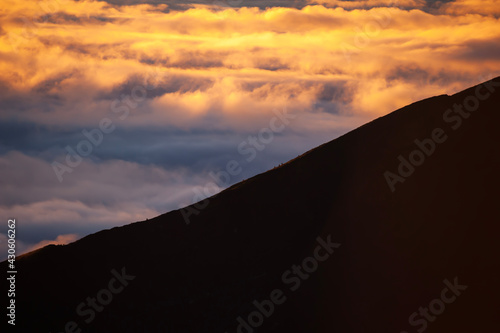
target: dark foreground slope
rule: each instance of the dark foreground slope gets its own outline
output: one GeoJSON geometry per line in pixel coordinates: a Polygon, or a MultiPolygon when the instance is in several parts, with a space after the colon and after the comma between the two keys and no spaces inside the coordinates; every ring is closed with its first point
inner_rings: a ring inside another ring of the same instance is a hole
{"type": "Polygon", "coordinates": [[[406,332],[492,333],[500,327],[499,203],[500,165],[500,77],[493,81],[451,96],[438,96],[411,105],[378,119],[315,149],[280,167],[236,185],[210,199],[207,206],[186,225],[180,211],[174,211],[151,220],[96,233],[67,246],[50,246],[20,258],[18,264],[16,329],[21,332],[64,332],[66,324],[69,332],[162,332],[406,332]],[[281,290],[280,303],[267,318],[254,313],[250,320],[257,328],[239,324],[238,316],[248,323],[248,317],[256,308],[252,301],[265,302],[273,290],[281,290]],[[287,272],[291,267],[314,255],[326,257],[325,249],[316,250],[318,235],[326,242],[330,234],[332,242],[341,244],[323,263],[308,259],[304,262],[310,272],[287,272]],[[387,170],[397,175],[400,155],[421,164],[413,170],[401,166],[405,181],[395,183],[393,193],[384,175],[387,170]],[[429,155],[433,147],[427,140],[434,133],[436,141],[434,151],[421,162],[415,139],[426,142],[429,155]],[[114,279],[113,269],[136,277],[123,288],[114,279]],[[86,301],[97,295],[106,304],[92,316],[86,301]],[[474,112],[458,115],[447,110],[465,102],[467,108],[478,107],[474,112]],[[447,284],[465,285],[451,288],[447,284]]]}

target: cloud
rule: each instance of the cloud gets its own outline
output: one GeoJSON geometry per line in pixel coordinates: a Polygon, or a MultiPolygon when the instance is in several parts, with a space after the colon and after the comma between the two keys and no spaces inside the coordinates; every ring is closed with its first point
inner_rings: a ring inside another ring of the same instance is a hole
{"type": "MultiPolygon", "coordinates": [[[[147,217],[147,214],[157,214],[161,208],[167,208],[176,202],[176,198],[189,191],[190,185],[204,180],[189,176],[189,171],[180,169],[168,171],[153,165],[145,165],[119,160],[109,160],[99,164],[87,159],[74,168],[73,172],[66,174],[62,183],[57,180],[51,162],[13,151],[0,157],[0,171],[4,175],[0,183],[4,190],[0,196],[2,203],[0,209],[5,216],[20,216],[27,217],[34,223],[44,223],[52,221],[62,222],[70,220],[84,222],[88,214],[95,214],[95,219],[104,222],[108,219],[113,223],[147,217]],[[62,207],[60,211],[55,206],[62,207]],[[36,209],[40,213],[33,213],[36,209]]],[[[60,156],[56,160],[65,163],[65,156],[60,156]]]]}
{"type": "Polygon", "coordinates": [[[57,180],[50,162],[18,152],[10,152],[0,157],[0,172],[2,176],[0,183],[2,190],[1,195],[0,215],[15,218],[17,222],[17,240],[27,248],[39,242],[66,233],[74,233],[80,236],[103,229],[151,218],[179,207],[179,202],[192,203],[194,187],[208,182],[209,178],[207,174],[194,174],[180,168],[168,171],[160,167],[116,160],[111,160],[101,163],[95,163],[90,160],[85,160],[70,174],[66,174],[62,183],[57,180]]]}
{"type": "Polygon", "coordinates": [[[48,23],[61,25],[62,24],[69,24],[90,25],[101,24],[103,25],[109,22],[113,22],[116,20],[110,17],[100,16],[79,16],[71,14],[68,14],[64,12],[58,12],[54,13],[50,13],[40,16],[37,21],[48,23]]]}
{"type": "Polygon", "coordinates": [[[428,3],[424,0],[372,0],[368,1],[366,0],[356,1],[352,0],[348,1],[342,0],[307,0],[311,4],[317,4],[324,5],[327,7],[338,7],[351,10],[354,9],[368,9],[378,7],[395,7],[399,8],[408,9],[424,8],[428,3]]]}
{"type": "MultiPolygon", "coordinates": [[[[361,87],[369,80],[393,81],[398,68],[417,67],[430,77],[445,76],[456,80],[442,86],[442,91],[470,85],[478,75],[495,71],[499,61],[495,55],[499,37],[496,18],[475,16],[437,15],[423,11],[425,3],[421,1],[403,1],[395,8],[390,2],[328,1],[330,8],[319,5],[296,8],[225,8],[216,12],[202,5],[191,4],[189,10],[164,12],[165,5],[122,6],[118,9],[101,2],[78,2],[66,1],[44,16],[26,7],[26,18],[31,12],[37,19],[25,35],[20,20],[20,8],[16,7],[3,18],[5,34],[0,39],[3,46],[2,86],[6,87],[0,97],[5,109],[0,118],[69,126],[96,123],[110,111],[110,105],[115,99],[128,94],[152,71],[161,72],[163,77],[155,90],[148,91],[148,100],[136,109],[139,114],[150,114],[144,119],[129,117],[126,126],[166,123],[183,127],[197,120],[203,122],[210,113],[221,112],[227,117],[240,117],[242,104],[271,111],[278,103],[266,104],[278,100],[313,110],[318,105],[317,94],[309,87],[337,81],[350,82],[351,86],[361,87]],[[21,41],[9,52],[12,34],[18,35],[21,41]],[[241,88],[255,86],[259,82],[269,82],[251,93],[241,88]],[[482,31],[482,39],[472,39],[472,31],[482,31]]],[[[339,109],[374,114],[386,106],[357,103],[356,93],[366,98],[367,90],[350,90],[349,95],[336,98],[350,103],[333,103],[325,109],[339,109]]],[[[409,103],[418,97],[409,92],[403,103],[409,103]]],[[[233,118],[231,124],[246,123],[233,118]]],[[[406,76],[406,84],[415,80],[406,76]]]]}
{"type": "Polygon", "coordinates": [[[490,16],[494,16],[498,18],[500,14],[500,7],[497,0],[456,0],[451,2],[444,4],[440,7],[441,12],[452,15],[465,15],[476,14],[490,16]]]}
{"type": "Polygon", "coordinates": [[[301,8],[307,5],[307,0],[108,0],[105,2],[119,6],[126,6],[140,4],[151,4],[153,5],[162,4],[166,5],[168,9],[175,10],[186,10],[201,5],[213,8],[231,8],[252,7],[256,7],[262,9],[273,7],[284,7],[301,8]]]}
{"type": "Polygon", "coordinates": [[[481,60],[485,62],[494,63],[500,58],[500,37],[492,40],[476,39],[470,40],[463,44],[462,49],[456,53],[457,58],[461,59],[474,61],[475,60],[481,60]]]}
{"type": "MultiPolygon", "coordinates": [[[[177,93],[181,94],[197,92],[198,91],[205,92],[214,85],[215,81],[207,77],[201,77],[182,75],[166,75],[154,81],[155,88],[146,90],[146,98],[154,98],[159,97],[165,94],[177,93]]],[[[112,88],[110,92],[107,92],[107,99],[111,100],[124,94],[131,94],[131,93],[135,87],[146,87],[151,84],[145,76],[133,75],[125,81],[112,88]]]]}

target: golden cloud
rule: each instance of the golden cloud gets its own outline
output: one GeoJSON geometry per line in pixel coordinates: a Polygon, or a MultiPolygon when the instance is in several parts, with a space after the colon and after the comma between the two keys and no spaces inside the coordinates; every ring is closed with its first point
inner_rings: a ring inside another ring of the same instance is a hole
{"type": "Polygon", "coordinates": [[[37,2],[7,0],[0,13],[0,83],[6,87],[3,98],[9,101],[1,116],[49,124],[94,123],[109,111],[109,104],[134,82],[134,78],[147,76],[150,71],[161,71],[160,90],[140,106],[142,110],[129,118],[129,125],[166,124],[187,127],[203,121],[210,115],[217,115],[220,126],[246,126],[286,103],[313,121],[320,111],[333,122],[333,115],[353,113],[376,116],[430,95],[453,92],[480,81],[479,75],[498,74],[500,58],[483,54],[493,52],[500,37],[499,20],[490,14],[499,12],[495,1],[462,0],[443,5],[437,13],[424,10],[425,2],[418,0],[391,1],[379,0],[372,2],[327,0],[302,8],[211,8],[200,4],[183,11],[172,10],[166,5],[113,6],[105,2],[89,1],[49,0],[37,2]],[[16,98],[24,104],[17,108],[16,98]],[[327,97],[324,89],[332,91],[327,97]]]}

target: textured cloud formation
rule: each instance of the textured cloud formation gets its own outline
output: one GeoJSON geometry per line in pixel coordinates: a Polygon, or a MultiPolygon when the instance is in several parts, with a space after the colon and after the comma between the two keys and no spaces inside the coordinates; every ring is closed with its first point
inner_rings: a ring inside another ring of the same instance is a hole
{"type": "Polygon", "coordinates": [[[500,62],[499,6],[496,1],[460,0],[455,1],[391,0],[362,1],[326,0],[269,1],[245,0],[209,1],[147,1],[133,0],[83,1],[63,0],[23,1],[5,0],[0,11],[0,127],[1,215],[19,218],[28,229],[24,234],[25,249],[47,239],[57,240],[61,235],[84,234],[105,228],[151,217],[193,201],[193,189],[213,181],[209,174],[222,169],[229,160],[241,162],[243,170],[231,183],[264,171],[369,120],[422,98],[445,93],[450,94],[499,74],[500,62]],[[265,147],[250,164],[238,150],[239,144],[268,125],[277,111],[286,109],[297,117],[265,147]],[[87,133],[94,133],[89,154],[59,181],[53,169],[53,161],[66,165],[68,149],[84,148],[81,142],[90,141],[87,133]]]}
{"type": "Polygon", "coordinates": [[[190,186],[207,181],[180,169],[169,171],[162,168],[117,160],[111,160],[98,164],[88,160],[79,165],[62,183],[55,181],[52,169],[48,162],[16,152],[10,152],[0,158],[0,172],[8,177],[2,178],[1,202],[7,205],[0,208],[1,216],[14,216],[22,221],[29,221],[34,224],[66,223],[71,222],[84,223],[93,223],[110,226],[127,223],[158,215],[165,210],[176,208],[175,203],[180,199],[186,199],[190,193],[190,186]],[[191,178],[191,183],[185,181],[191,178]]]}
{"type": "Polygon", "coordinates": [[[217,114],[230,126],[263,116],[284,101],[305,111],[315,105],[319,95],[336,85],[337,93],[329,100],[323,100],[324,111],[339,110],[379,114],[433,93],[454,91],[477,81],[478,74],[493,72],[498,66],[498,19],[473,11],[476,15],[455,16],[463,8],[472,7],[471,1],[444,4],[438,16],[424,11],[425,2],[416,0],[371,2],[369,10],[367,1],[323,1],[328,7],[317,5],[300,9],[275,7],[264,10],[256,8],[225,8],[215,11],[203,5],[192,5],[189,10],[164,12],[168,4],[111,7],[104,2],[54,1],[43,10],[25,3],[6,11],[2,19],[5,32],[2,38],[2,72],[3,100],[7,106],[1,117],[42,123],[68,125],[96,122],[108,112],[112,101],[123,94],[130,94],[133,88],[156,72],[158,88],[150,94],[127,124],[193,126],[193,122],[206,127],[206,118],[217,114]],[[387,76],[404,67],[417,68],[426,73],[426,80],[407,82],[403,76],[399,79],[415,87],[403,93],[397,91],[394,100],[379,99],[379,95],[388,92],[387,76]]]}

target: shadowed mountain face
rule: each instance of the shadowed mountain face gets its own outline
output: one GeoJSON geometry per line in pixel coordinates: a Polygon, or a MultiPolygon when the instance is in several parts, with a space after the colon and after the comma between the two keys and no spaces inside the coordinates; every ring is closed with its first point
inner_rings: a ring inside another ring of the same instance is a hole
{"type": "Polygon", "coordinates": [[[314,149],[282,166],[238,184],[199,204],[200,212],[189,216],[190,223],[186,225],[184,216],[189,210],[171,212],[150,220],[96,233],[66,246],[49,246],[17,260],[16,327],[20,332],[238,332],[460,332],[491,333],[500,327],[500,262],[498,189],[500,184],[500,113],[500,78],[451,96],[439,96],[415,103],[365,125],[339,138],[314,149]]]}

